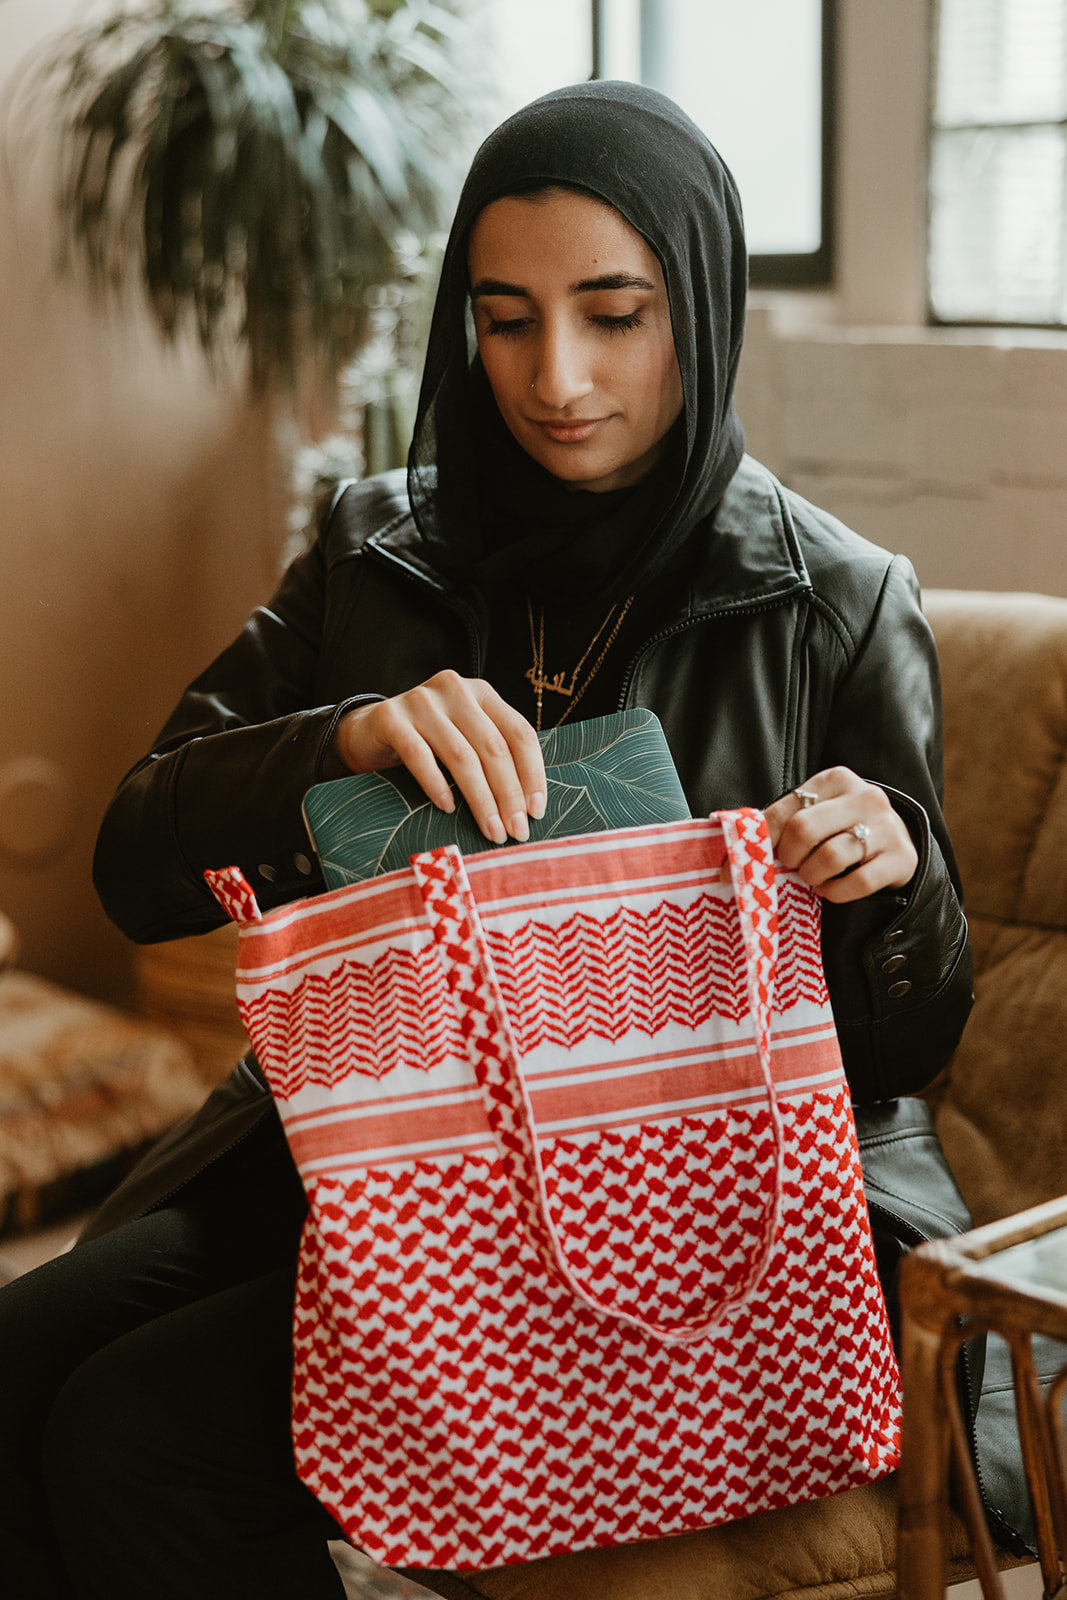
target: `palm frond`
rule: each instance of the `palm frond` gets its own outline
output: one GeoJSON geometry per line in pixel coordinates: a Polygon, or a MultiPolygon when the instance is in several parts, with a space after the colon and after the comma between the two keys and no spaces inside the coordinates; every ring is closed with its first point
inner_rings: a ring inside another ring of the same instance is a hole
{"type": "Polygon", "coordinates": [[[192,325],[209,361],[228,353],[235,337],[247,346],[253,386],[296,379],[310,340],[327,375],[333,379],[367,334],[369,297],[394,274],[396,238],[405,229],[424,236],[437,227],[455,185],[457,156],[466,123],[462,82],[463,31],[442,0],[247,0],[207,12],[192,0],[157,0],[147,9],[74,29],[35,70],[64,110],[58,189],[64,264],[81,263],[98,294],[140,280],[161,333],[170,340],[192,325]]]}

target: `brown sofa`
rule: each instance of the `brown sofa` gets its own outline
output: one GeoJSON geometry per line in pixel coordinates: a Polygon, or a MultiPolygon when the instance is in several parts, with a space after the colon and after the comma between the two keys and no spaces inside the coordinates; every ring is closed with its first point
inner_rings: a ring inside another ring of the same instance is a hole
{"type": "MultiPolygon", "coordinates": [[[[938,591],[924,597],[941,655],[944,685],[947,813],[963,875],[976,959],[976,1007],[964,1040],[930,1097],[947,1155],[977,1223],[987,1222],[1067,1190],[1067,749],[1067,601],[1035,596],[938,591]]],[[[466,1574],[411,1573],[439,1595],[508,1600],[740,1600],[841,1600],[894,1595],[895,1487],[890,1479],[841,1495],[678,1538],[466,1574]]],[[[950,1580],[972,1575],[963,1528],[955,1520],[949,1534],[950,1580]]]]}

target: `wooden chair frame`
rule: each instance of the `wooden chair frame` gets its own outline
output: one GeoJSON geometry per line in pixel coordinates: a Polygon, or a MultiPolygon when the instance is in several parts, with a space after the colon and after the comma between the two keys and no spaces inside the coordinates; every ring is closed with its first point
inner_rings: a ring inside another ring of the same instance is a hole
{"type": "Polygon", "coordinates": [[[955,1364],[961,1342],[985,1331],[1001,1335],[1010,1347],[1020,1436],[1046,1600],[1063,1591],[1067,1580],[1062,1559],[1067,1552],[1067,1438],[1062,1407],[1067,1393],[1067,1365],[1058,1374],[1047,1394],[1042,1394],[1032,1360],[1031,1337],[1034,1332],[1067,1342],[1067,1293],[996,1276],[993,1268],[975,1269],[1008,1248],[1063,1229],[1063,1249],[1067,1253],[1067,1199],[1063,1198],[957,1237],[921,1245],[902,1262],[900,1293],[902,1320],[904,1415],[899,1491],[898,1600],[940,1600],[945,1591],[945,1527],[950,1459],[954,1468],[979,1580],[986,1600],[1005,1600],[957,1394],[955,1364]]]}

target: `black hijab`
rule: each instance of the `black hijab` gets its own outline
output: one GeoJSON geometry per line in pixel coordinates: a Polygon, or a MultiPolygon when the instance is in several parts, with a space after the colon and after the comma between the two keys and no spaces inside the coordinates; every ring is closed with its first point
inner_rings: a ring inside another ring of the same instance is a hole
{"type": "Polygon", "coordinates": [[[747,266],[740,202],[732,177],[707,138],[671,99],[629,82],[591,82],[555,91],[520,110],[491,134],[474,157],[448,241],[432,321],[408,470],[409,495],[418,527],[439,566],[486,589],[516,584],[542,597],[588,601],[618,598],[658,575],[719,502],[743,452],[743,434],[731,402],[743,335],[747,266]],[[573,188],[612,205],[641,234],[661,262],[668,295],[685,405],[665,455],[649,477],[633,488],[603,493],[568,489],[520,449],[499,414],[473,345],[468,312],[468,241],[475,219],[489,203],[506,195],[552,184],[573,188]]]}

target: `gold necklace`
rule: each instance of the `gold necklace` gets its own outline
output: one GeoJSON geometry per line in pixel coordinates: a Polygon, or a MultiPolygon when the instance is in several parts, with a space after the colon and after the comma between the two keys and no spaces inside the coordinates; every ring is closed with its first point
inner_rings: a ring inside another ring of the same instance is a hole
{"type": "Polygon", "coordinates": [[[617,635],[634,598],[632,594],[624,603],[614,603],[593,636],[571,674],[569,683],[564,682],[565,675],[562,671],[547,677],[544,668],[544,603],[539,604],[539,627],[535,636],[532,600],[527,595],[527,607],[533,662],[524,675],[532,684],[536,698],[536,731],[542,731],[543,697],[545,690],[565,696],[571,701],[557,720],[557,727],[570,716],[598,671],[617,635]],[[614,625],[600,653],[582,684],[578,688],[578,677],[585,662],[614,617],[614,625]]]}

